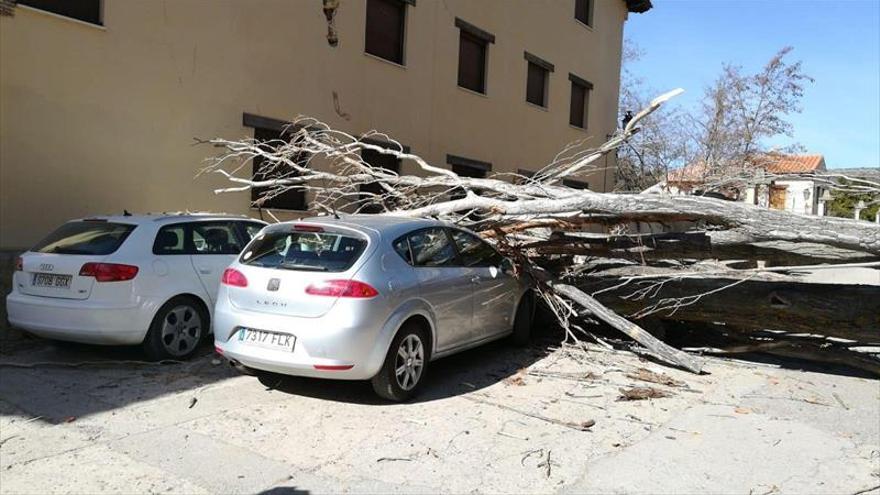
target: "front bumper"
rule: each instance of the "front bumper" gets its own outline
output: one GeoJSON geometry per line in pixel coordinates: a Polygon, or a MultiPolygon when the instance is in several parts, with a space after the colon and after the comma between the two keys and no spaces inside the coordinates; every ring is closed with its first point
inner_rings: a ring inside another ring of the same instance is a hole
{"type": "Polygon", "coordinates": [[[114,345],[130,345],[139,344],[143,341],[159,303],[147,298],[138,298],[135,302],[123,303],[102,303],[85,300],[70,300],[33,296],[12,292],[7,296],[6,305],[9,323],[13,326],[45,338],[91,344],[114,345]]]}
{"type": "Polygon", "coordinates": [[[382,366],[392,333],[379,316],[353,319],[350,312],[335,310],[320,318],[305,318],[255,312],[231,308],[221,303],[215,309],[214,322],[215,348],[226,358],[255,369],[290,375],[330,379],[363,380],[372,378],[382,366]],[[293,351],[268,349],[239,340],[239,327],[250,328],[293,335],[297,338],[293,351]]]}

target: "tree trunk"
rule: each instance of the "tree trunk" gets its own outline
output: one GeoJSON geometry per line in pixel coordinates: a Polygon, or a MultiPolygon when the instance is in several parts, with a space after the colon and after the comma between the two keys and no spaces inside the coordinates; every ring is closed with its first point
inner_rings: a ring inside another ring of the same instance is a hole
{"type": "MultiPolygon", "coordinates": [[[[676,309],[657,313],[651,317],[692,322],[723,322],[729,325],[751,330],[777,330],[793,333],[802,332],[858,341],[864,343],[880,343],[880,286],[800,283],[788,281],[742,280],[732,275],[718,278],[687,278],[667,280],[652,299],[622,298],[631,294],[640,287],[637,282],[594,296],[602,303],[620,314],[635,314],[660,298],[685,298],[728,287],[719,292],[705,295],[696,302],[676,309]]],[[[584,280],[576,285],[588,294],[620,284],[621,279],[617,277],[601,279],[584,280]]]]}

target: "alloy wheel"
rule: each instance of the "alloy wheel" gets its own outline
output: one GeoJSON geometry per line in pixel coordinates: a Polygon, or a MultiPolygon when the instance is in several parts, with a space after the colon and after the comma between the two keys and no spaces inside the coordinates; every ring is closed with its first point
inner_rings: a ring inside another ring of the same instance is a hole
{"type": "Polygon", "coordinates": [[[197,310],[189,305],[179,305],[167,312],[163,321],[161,336],[162,344],[168,353],[174,356],[182,356],[188,354],[199,342],[202,331],[202,321],[197,310]]]}
{"type": "Polygon", "coordinates": [[[424,346],[418,335],[413,334],[409,334],[399,344],[395,361],[395,375],[397,383],[404,391],[408,391],[414,388],[420,379],[424,366],[424,346]]]}

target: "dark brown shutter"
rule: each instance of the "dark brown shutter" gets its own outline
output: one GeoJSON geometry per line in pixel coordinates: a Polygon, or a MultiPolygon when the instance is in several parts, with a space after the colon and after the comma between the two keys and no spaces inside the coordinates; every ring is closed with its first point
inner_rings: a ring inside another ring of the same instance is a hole
{"type": "Polygon", "coordinates": [[[544,107],[546,106],[545,97],[545,87],[547,70],[532,62],[528,62],[527,83],[527,91],[526,100],[531,103],[544,107]]]}
{"type": "Polygon", "coordinates": [[[451,166],[453,171],[454,172],[461,177],[476,178],[486,178],[487,171],[483,169],[459,164],[455,164],[451,166]]]}
{"type": "Polygon", "coordinates": [[[575,18],[581,22],[587,25],[592,25],[591,13],[592,9],[592,0],[575,0],[575,18]]]}
{"type": "MultiPolygon", "coordinates": [[[[447,154],[447,162],[451,167],[452,171],[461,177],[480,178],[485,178],[492,167],[491,163],[459,156],[455,155],[447,154]]],[[[450,199],[459,199],[466,196],[466,191],[461,188],[455,188],[450,191],[449,195],[450,199]]]]}
{"type": "Polygon", "coordinates": [[[570,124],[577,127],[585,128],[584,121],[585,98],[586,89],[584,87],[572,82],[571,87],[570,116],[570,124]]]}
{"type": "Polygon", "coordinates": [[[458,77],[458,85],[465,88],[481,93],[485,93],[485,80],[486,54],[487,42],[472,35],[464,31],[460,31],[460,43],[458,77]]]}
{"type": "Polygon", "coordinates": [[[97,25],[102,25],[101,14],[101,0],[18,0],[18,4],[28,6],[97,25]]]}
{"type": "Polygon", "coordinates": [[[365,52],[402,65],[403,59],[405,12],[405,4],[400,0],[367,0],[365,52]]]}
{"type": "Polygon", "coordinates": [[[585,128],[585,118],[586,98],[587,88],[573,81],[571,83],[570,121],[570,124],[577,127],[585,128]]]}
{"type": "Polygon", "coordinates": [[[588,182],[572,179],[563,179],[562,184],[567,187],[574,188],[572,189],[589,190],[589,184],[588,182]]]}
{"type": "MultiPolygon", "coordinates": [[[[380,168],[394,172],[399,174],[400,168],[400,160],[393,156],[381,153],[373,150],[363,149],[361,152],[361,158],[367,163],[375,168],[380,168]]],[[[371,204],[373,196],[364,194],[362,197],[363,205],[360,210],[363,213],[376,213],[382,211],[380,204],[371,204]]],[[[361,192],[375,194],[382,194],[385,192],[377,181],[372,183],[363,184],[359,187],[361,192]]]]}
{"type": "MultiPolygon", "coordinates": [[[[262,202],[258,207],[269,209],[300,210],[307,210],[306,203],[305,192],[301,190],[289,190],[272,197],[262,202]]],[[[254,135],[255,140],[262,142],[283,139],[281,131],[262,128],[255,128],[254,135]]],[[[252,160],[253,166],[253,176],[254,180],[262,180],[274,178],[278,178],[278,174],[270,172],[268,175],[263,173],[264,161],[263,157],[256,157],[252,160]]],[[[259,199],[268,188],[263,187],[253,187],[251,190],[251,201],[255,201],[259,199]]],[[[305,162],[304,157],[300,162],[305,162]]]]}

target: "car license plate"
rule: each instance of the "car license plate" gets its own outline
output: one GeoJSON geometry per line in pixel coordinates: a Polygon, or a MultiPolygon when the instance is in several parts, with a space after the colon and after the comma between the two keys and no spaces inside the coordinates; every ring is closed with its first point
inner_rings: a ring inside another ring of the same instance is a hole
{"type": "Polygon", "coordinates": [[[293,351],[295,346],[296,338],[294,335],[249,328],[241,328],[238,333],[238,339],[246,344],[279,350],[293,351]]]}
{"type": "Polygon", "coordinates": [[[40,287],[51,287],[56,288],[69,289],[72,277],[71,275],[62,275],[42,273],[34,273],[33,286],[40,287]]]}

